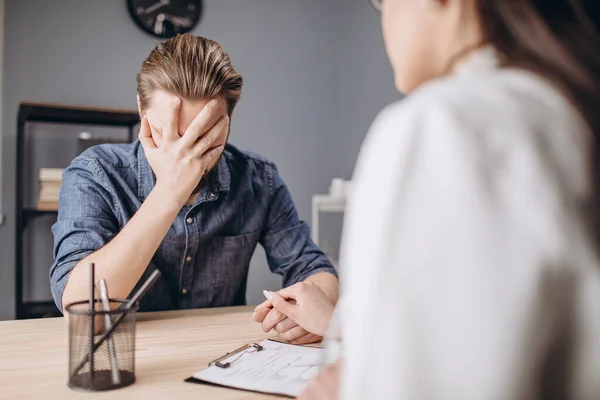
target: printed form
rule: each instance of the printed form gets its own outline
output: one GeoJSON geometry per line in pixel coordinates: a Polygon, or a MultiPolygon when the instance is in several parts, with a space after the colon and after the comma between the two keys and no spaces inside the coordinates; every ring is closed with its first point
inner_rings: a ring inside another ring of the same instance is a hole
{"type": "Polygon", "coordinates": [[[324,362],[324,349],[300,346],[282,343],[270,340],[265,340],[258,344],[264,348],[259,351],[247,350],[222,360],[221,363],[230,363],[230,367],[224,368],[214,365],[193,375],[195,379],[206,382],[229,387],[258,392],[296,397],[300,394],[308,383],[319,371],[324,362]]]}

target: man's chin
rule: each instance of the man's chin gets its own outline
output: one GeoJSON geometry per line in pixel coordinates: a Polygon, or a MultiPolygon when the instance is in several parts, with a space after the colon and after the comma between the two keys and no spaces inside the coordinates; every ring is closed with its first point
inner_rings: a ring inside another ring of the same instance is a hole
{"type": "Polygon", "coordinates": [[[192,195],[197,195],[205,186],[206,188],[207,181],[206,176],[207,175],[203,176],[198,184],[194,190],[193,189],[192,195]]]}
{"type": "Polygon", "coordinates": [[[192,193],[192,195],[194,195],[198,194],[201,190],[207,186],[209,182],[209,178],[211,174],[216,173],[221,157],[223,157],[223,153],[221,153],[219,157],[212,167],[203,175],[198,184],[192,193]]]}

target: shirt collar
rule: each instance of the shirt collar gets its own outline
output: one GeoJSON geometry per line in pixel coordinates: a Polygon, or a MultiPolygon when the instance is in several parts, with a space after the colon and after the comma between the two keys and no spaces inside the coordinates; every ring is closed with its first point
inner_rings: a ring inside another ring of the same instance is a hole
{"type": "Polygon", "coordinates": [[[229,167],[227,160],[227,154],[225,153],[226,149],[225,149],[218,162],[215,169],[209,173],[208,180],[208,186],[213,192],[224,191],[229,191],[230,187],[231,177],[229,167]]]}
{"type": "MultiPolygon", "coordinates": [[[[203,199],[207,193],[214,194],[221,191],[230,191],[231,176],[227,160],[227,145],[215,168],[209,174],[207,187],[202,190],[198,200],[203,199]]],[[[142,202],[146,199],[156,184],[156,178],[148,162],[142,145],[138,141],[137,161],[138,159],[138,196],[142,202]]]]}
{"type": "Polygon", "coordinates": [[[456,70],[456,74],[460,75],[476,73],[484,73],[496,69],[500,66],[501,62],[499,53],[490,44],[479,49],[468,56],[456,70]]]}

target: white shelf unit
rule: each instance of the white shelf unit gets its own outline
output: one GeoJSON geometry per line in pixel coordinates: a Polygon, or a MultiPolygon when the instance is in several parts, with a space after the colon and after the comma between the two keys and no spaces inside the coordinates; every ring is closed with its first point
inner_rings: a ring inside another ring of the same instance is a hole
{"type": "Polygon", "coordinates": [[[342,213],[345,211],[346,201],[346,197],[326,195],[315,195],[312,199],[312,240],[320,247],[319,238],[319,217],[321,212],[329,212],[342,213]]]}

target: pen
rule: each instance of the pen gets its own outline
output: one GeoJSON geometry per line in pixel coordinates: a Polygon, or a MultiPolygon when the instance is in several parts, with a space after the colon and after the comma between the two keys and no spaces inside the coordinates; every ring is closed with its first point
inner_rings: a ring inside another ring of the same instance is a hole
{"type": "MultiPolygon", "coordinates": [[[[89,296],[90,320],[90,347],[93,347],[94,343],[95,327],[94,328],[95,316],[95,298],[94,294],[95,288],[95,264],[90,262],[90,292],[89,296]]],[[[90,351],[88,355],[90,366],[90,382],[93,387],[94,361],[94,352],[90,351]]]]}
{"type": "MultiPolygon", "coordinates": [[[[99,339],[97,343],[93,344],[90,349],[90,353],[94,353],[114,331],[124,319],[127,314],[127,311],[133,307],[158,278],[161,274],[159,270],[155,270],[151,275],[138,290],[126,304],[121,313],[112,326],[108,329],[105,332],[99,339]]],[[[80,363],[73,369],[72,376],[76,376],[85,365],[89,357],[93,363],[93,359],[87,354],[80,363]]]]}
{"type": "MultiPolygon", "coordinates": [[[[120,372],[118,366],[116,353],[113,338],[109,336],[108,341],[108,345],[109,355],[111,367],[111,372],[112,380],[113,384],[120,384],[120,372]]],[[[104,310],[105,311],[110,311],[110,305],[106,283],[105,279],[100,279],[99,284],[100,294],[104,310]]],[[[105,328],[110,329],[112,324],[110,315],[105,313],[105,328]]]]}

